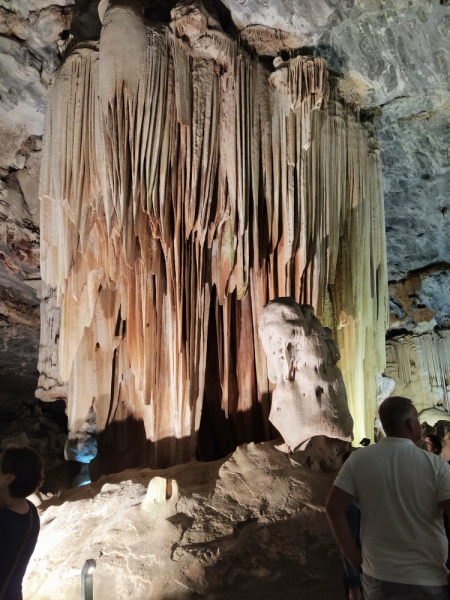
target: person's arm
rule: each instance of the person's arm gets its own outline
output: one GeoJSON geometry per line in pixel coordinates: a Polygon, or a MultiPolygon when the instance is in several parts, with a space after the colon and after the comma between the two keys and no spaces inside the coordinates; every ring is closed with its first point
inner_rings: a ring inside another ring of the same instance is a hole
{"type": "Polygon", "coordinates": [[[345,512],[353,497],[352,495],[340,488],[334,485],[327,500],[326,509],[326,513],[334,536],[340,548],[347,558],[350,564],[358,571],[360,571],[362,560],[361,552],[352,536],[347,520],[345,512]]]}
{"type": "Polygon", "coordinates": [[[450,519],[450,499],[446,499],[448,500],[441,501],[439,504],[439,505],[444,511],[449,519],[450,519]]]}
{"type": "MultiPolygon", "coordinates": [[[[348,561],[344,553],[342,554],[345,576],[342,583],[347,592],[349,600],[362,600],[361,589],[362,588],[360,574],[348,561]]],[[[352,501],[348,507],[345,514],[353,539],[356,541],[358,548],[360,548],[359,538],[360,530],[360,516],[361,514],[359,505],[352,501]]]]}
{"type": "Polygon", "coordinates": [[[358,586],[349,589],[349,600],[363,600],[362,592],[362,588],[358,586]]]}

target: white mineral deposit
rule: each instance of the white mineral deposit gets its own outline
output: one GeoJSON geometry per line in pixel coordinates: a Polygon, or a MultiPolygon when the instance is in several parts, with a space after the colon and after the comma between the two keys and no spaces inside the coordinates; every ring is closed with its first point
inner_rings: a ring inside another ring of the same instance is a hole
{"type": "Polygon", "coordinates": [[[45,483],[35,498],[43,527],[24,588],[24,600],[79,599],[81,570],[86,559],[95,559],[94,594],[95,600],[338,600],[342,566],[324,521],[323,501],[346,452],[365,438],[375,443],[384,435],[378,415],[379,402],[391,395],[409,396],[417,407],[423,430],[444,437],[443,457],[450,458],[450,201],[450,0],[0,0],[0,453],[10,443],[33,446],[45,460],[45,483]]]}
{"type": "Polygon", "coordinates": [[[313,307],[305,304],[301,306],[290,297],[270,301],[262,310],[259,328],[259,333],[267,358],[269,380],[276,386],[272,394],[272,405],[269,419],[282,436],[290,451],[305,447],[312,437],[321,435],[346,441],[352,441],[353,420],[348,409],[346,392],[342,375],[336,364],[340,357],[338,346],[331,336],[331,331],[324,328],[315,316],[313,307]]]}
{"type": "MultiPolygon", "coordinates": [[[[373,426],[378,373],[384,371],[384,335],[387,317],[383,211],[377,144],[353,105],[344,103],[323,59],[298,56],[285,62],[278,60],[272,73],[221,30],[220,24],[199,3],[173,8],[171,27],[146,21],[137,0],[111,1],[100,5],[103,25],[99,42],[77,44],[56,73],[48,99],[42,171],[41,267],[43,279],[56,288],[60,308],[59,369],[61,382],[68,382],[67,404],[70,430],[79,431],[92,405],[96,413],[99,439],[98,473],[109,470],[101,447],[109,429],[126,450],[113,468],[144,464],[165,466],[194,457],[204,398],[210,314],[214,314],[221,407],[226,417],[246,412],[254,430],[258,411],[262,412],[262,439],[270,439],[270,397],[266,361],[259,344],[257,328],[263,306],[275,298],[288,295],[314,306],[318,316],[331,328],[342,352],[341,366],[358,440],[373,426]],[[130,448],[138,436],[140,451],[130,448]]],[[[248,429],[236,432],[238,442],[247,441],[248,429]]],[[[346,427],[338,436],[348,438],[351,432],[346,427]]]]}

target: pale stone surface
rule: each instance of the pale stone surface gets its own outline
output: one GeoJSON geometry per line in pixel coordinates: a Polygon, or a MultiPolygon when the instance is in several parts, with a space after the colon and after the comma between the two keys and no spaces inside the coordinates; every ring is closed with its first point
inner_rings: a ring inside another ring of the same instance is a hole
{"type": "Polygon", "coordinates": [[[97,563],[94,579],[94,597],[98,600],[117,598],[156,600],[220,599],[242,597],[247,600],[316,599],[334,600],[341,575],[340,557],[332,543],[324,512],[324,501],[336,473],[314,472],[298,463],[296,454],[290,457],[276,450],[271,443],[243,445],[225,460],[211,463],[192,463],[160,471],[134,469],[102,479],[95,483],[41,503],[41,531],[37,547],[30,563],[24,585],[24,600],[46,600],[50,597],[77,600],[80,596],[80,571],[86,559],[94,558],[97,563]]]}
{"type": "MultiPolygon", "coordinates": [[[[443,276],[436,274],[417,296],[418,303],[436,312],[435,320],[420,307],[407,329],[418,334],[433,330],[436,325],[448,327],[448,282],[444,272],[448,267],[450,238],[447,234],[449,215],[448,193],[450,178],[448,154],[449,138],[448,102],[450,63],[449,51],[450,9],[447,1],[431,0],[315,0],[270,0],[226,0],[233,20],[242,31],[242,37],[262,54],[271,54],[286,48],[318,44],[313,53],[326,57],[331,67],[344,74],[347,94],[361,97],[365,104],[383,105],[383,116],[379,123],[386,209],[389,277],[397,280],[412,269],[421,269],[431,263],[442,263],[443,276]]],[[[28,155],[24,148],[32,138],[37,144],[42,133],[47,86],[59,61],[58,48],[65,46],[57,37],[70,30],[76,38],[98,37],[100,24],[96,14],[97,2],[57,0],[0,0],[0,188],[6,191],[0,200],[1,221],[9,227],[6,261],[11,265],[16,245],[37,250],[39,239],[35,221],[37,198],[28,177],[40,161],[40,150],[28,155]],[[11,214],[24,204],[30,205],[23,218],[11,214]]],[[[2,302],[1,312],[33,323],[19,325],[8,316],[2,324],[3,343],[0,361],[17,380],[27,381],[27,394],[33,394],[38,336],[38,324],[34,315],[39,298],[33,297],[31,305],[17,302],[26,292],[24,287],[38,286],[34,275],[23,277],[0,268],[0,289],[8,298],[2,302]]],[[[141,1],[148,17],[169,12],[175,3],[141,1]]]]}
{"type": "Polygon", "coordinates": [[[35,393],[36,397],[44,401],[49,402],[60,399],[67,401],[68,389],[67,383],[63,382],[60,377],[58,356],[59,350],[60,322],[61,311],[57,305],[56,294],[54,289],[47,285],[43,284],[42,289],[42,296],[40,308],[41,330],[38,369],[40,374],[38,382],[38,386],[35,393]]]}
{"type": "MultiPolygon", "coordinates": [[[[44,281],[57,288],[57,299],[62,308],[59,351],[61,380],[69,382],[68,403],[69,429],[78,431],[92,405],[97,417],[99,451],[95,464],[110,463],[103,471],[141,463],[162,466],[194,457],[204,400],[217,413],[222,410],[238,441],[270,438],[268,378],[256,331],[261,309],[274,296],[306,297],[332,328],[341,347],[343,372],[361,439],[368,424],[372,431],[376,397],[376,373],[384,368],[384,334],[387,320],[385,243],[377,145],[370,120],[360,118],[356,102],[344,103],[336,78],[329,77],[324,59],[299,56],[276,62],[273,74],[241,47],[198,2],[173,8],[170,25],[145,21],[137,0],[110,0],[100,6],[102,29],[99,43],[76,44],[53,80],[46,121],[41,184],[42,211],[41,268],[44,281]],[[218,385],[213,394],[204,388],[207,354],[214,354],[218,385]],[[121,448],[116,460],[103,444],[109,438],[110,446],[121,448]],[[211,314],[217,342],[211,341],[208,329],[211,314]]],[[[322,413],[329,411],[327,434],[347,439],[352,429],[345,424],[343,433],[325,399],[322,413]]],[[[313,424],[303,442],[325,430],[313,424]]]]}
{"type": "Polygon", "coordinates": [[[299,305],[291,298],[280,298],[272,301],[262,309],[259,327],[259,334],[267,357],[269,380],[276,386],[272,394],[272,404],[269,418],[276,429],[280,432],[289,448],[293,451],[314,436],[322,435],[347,441],[352,439],[353,421],[349,412],[345,387],[341,372],[336,364],[340,357],[338,346],[331,336],[331,331],[324,328],[315,316],[313,307],[309,305],[299,305]]]}
{"type": "Polygon", "coordinates": [[[450,399],[448,384],[450,373],[450,329],[436,329],[421,334],[404,332],[388,339],[386,343],[387,363],[385,374],[395,380],[395,395],[408,397],[413,401],[418,411],[441,406],[447,407],[447,399],[450,399]]]}
{"type": "Polygon", "coordinates": [[[421,423],[425,423],[433,428],[439,421],[450,421],[450,414],[443,406],[438,408],[429,408],[422,410],[419,414],[419,419],[421,423]]]}
{"type": "Polygon", "coordinates": [[[390,396],[394,394],[395,380],[382,374],[378,374],[378,385],[377,406],[377,410],[374,425],[374,429],[375,441],[377,441],[380,437],[384,436],[384,430],[383,430],[379,416],[378,410],[382,402],[390,396]]]}

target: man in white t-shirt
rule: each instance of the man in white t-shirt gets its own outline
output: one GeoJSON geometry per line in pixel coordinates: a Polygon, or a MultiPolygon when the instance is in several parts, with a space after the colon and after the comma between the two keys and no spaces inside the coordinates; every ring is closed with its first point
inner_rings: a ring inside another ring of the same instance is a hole
{"type": "Polygon", "coordinates": [[[446,564],[448,546],[443,524],[442,509],[450,515],[450,466],[439,457],[416,447],[414,443],[422,436],[417,412],[411,400],[393,396],[382,403],[379,410],[380,419],[387,437],[378,443],[354,452],[345,463],[336,479],[327,503],[327,513],[333,533],[341,549],[355,568],[362,571],[364,597],[368,600],[450,600],[446,564]],[[361,553],[352,537],[344,514],[352,498],[358,498],[361,508],[361,553]]]}

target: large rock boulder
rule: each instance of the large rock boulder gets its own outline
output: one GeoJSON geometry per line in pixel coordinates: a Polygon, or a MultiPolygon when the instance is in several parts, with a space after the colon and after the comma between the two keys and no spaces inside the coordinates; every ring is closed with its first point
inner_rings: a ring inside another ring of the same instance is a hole
{"type": "Polygon", "coordinates": [[[135,469],[102,478],[96,483],[70,491],[41,505],[41,533],[35,553],[29,566],[24,588],[24,598],[43,600],[50,597],[77,600],[80,596],[80,572],[86,559],[94,558],[97,563],[94,579],[94,595],[97,600],[116,598],[141,599],[216,598],[277,599],[335,599],[340,572],[339,556],[332,544],[324,513],[324,503],[335,474],[319,472],[301,465],[296,455],[282,454],[271,443],[251,444],[239,447],[229,458],[217,462],[180,465],[163,471],[135,469]]]}

